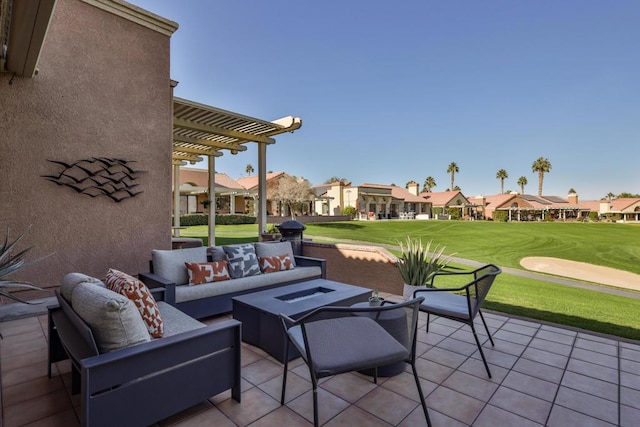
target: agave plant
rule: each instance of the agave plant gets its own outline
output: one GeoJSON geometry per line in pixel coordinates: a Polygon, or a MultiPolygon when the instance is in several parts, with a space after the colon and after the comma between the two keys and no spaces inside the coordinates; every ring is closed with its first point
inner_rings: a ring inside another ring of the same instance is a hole
{"type": "Polygon", "coordinates": [[[405,284],[413,286],[427,286],[433,275],[443,270],[451,260],[453,256],[443,256],[445,247],[436,245],[431,252],[432,240],[425,244],[420,240],[407,237],[406,245],[400,242],[402,254],[397,263],[402,278],[405,284]]]}
{"type": "Polygon", "coordinates": [[[0,296],[6,297],[15,301],[28,304],[33,304],[32,302],[26,301],[14,295],[6,290],[8,288],[18,288],[25,289],[42,290],[42,289],[29,283],[7,280],[5,278],[25,266],[25,256],[33,247],[29,247],[16,253],[15,247],[20,240],[26,235],[28,229],[11,242],[9,239],[9,232],[8,228],[4,241],[0,246],[0,296]]]}

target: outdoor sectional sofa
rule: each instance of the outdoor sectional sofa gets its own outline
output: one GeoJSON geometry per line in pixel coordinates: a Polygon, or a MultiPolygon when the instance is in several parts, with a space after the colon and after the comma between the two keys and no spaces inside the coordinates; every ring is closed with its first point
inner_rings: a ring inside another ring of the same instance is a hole
{"type": "Polygon", "coordinates": [[[232,311],[232,297],[258,291],[318,278],[326,278],[326,261],[322,259],[294,255],[290,241],[282,242],[264,242],[216,247],[203,247],[172,250],[153,250],[150,265],[151,273],[140,273],[139,278],[152,289],[163,288],[164,292],[163,300],[191,316],[198,319],[232,311]],[[230,279],[194,285],[189,285],[189,274],[185,263],[202,263],[227,261],[230,279]],[[291,260],[291,264],[278,271],[266,272],[263,263],[265,258],[286,256],[291,260]]]}
{"type": "MultiPolygon", "coordinates": [[[[241,388],[241,323],[234,320],[223,321],[207,326],[162,301],[156,302],[162,325],[160,338],[152,338],[141,310],[130,296],[107,289],[102,281],[79,273],[66,274],[60,289],[55,292],[60,305],[49,307],[49,376],[51,376],[51,364],[69,358],[72,366],[72,393],[80,392],[81,426],[139,426],[152,424],[229,389],[233,399],[240,402],[241,388]]],[[[146,301],[153,300],[146,288],[146,301]]]]}

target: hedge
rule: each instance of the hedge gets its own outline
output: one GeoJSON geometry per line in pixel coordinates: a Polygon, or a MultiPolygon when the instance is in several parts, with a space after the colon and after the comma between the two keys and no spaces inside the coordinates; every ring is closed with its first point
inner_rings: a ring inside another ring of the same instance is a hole
{"type": "MultiPolygon", "coordinates": [[[[217,215],[215,220],[216,224],[223,225],[256,224],[256,217],[248,215],[229,214],[217,215]]],[[[208,214],[188,214],[180,216],[180,226],[187,226],[208,225],[208,214]]]]}

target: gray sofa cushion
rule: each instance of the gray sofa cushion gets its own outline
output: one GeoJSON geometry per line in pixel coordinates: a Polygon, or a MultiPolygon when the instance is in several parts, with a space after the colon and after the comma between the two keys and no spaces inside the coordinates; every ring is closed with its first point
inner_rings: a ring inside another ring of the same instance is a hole
{"type": "Polygon", "coordinates": [[[158,301],[158,307],[164,322],[164,333],[163,337],[166,337],[189,331],[206,326],[205,324],[194,319],[183,312],[163,301],[158,301]]]}
{"type": "Polygon", "coordinates": [[[227,260],[227,256],[222,247],[214,246],[212,246],[207,248],[207,254],[210,258],[211,256],[211,261],[215,262],[219,261],[223,261],[227,260]]]}
{"type": "Polygon", "coordinates": [[[150,341],[150,336],[143,320],[134,303],[124,296],[92,283],[82,282],[73,289],[71,302],[74,310],[91,328],[100,352],[104,353],[144,342],[150,341]]]}
{"type": "Polygon", "coordinates": [[[195,286],[176,286],[176,302],[179,303],[203,298],[259,288],[277,284],[304,280],[321,277],[321,267],[298,267],[292,270],[282,271],[230,280],[203,284],[195,286]]]}
{"type": "Polygon", "coordinates": [[[278,256],[288,254],[292,261],[294,267],[296,266],[295,262],[295,258],[293,252],[291,244],[288,240],[283,242],[277,242],[267,243],[261,242],[255,243],[255,251],[258,258],[278,256]]]}
{"type": "Polygon", "coordinates": [[[201,247],[180,249],[174,250],[152,250],[152,260],[154,269],[154,273],[178,285],[182,285],[187,284],[189,280],[185,262],[198,263],[202,263],[207,262],[207,248],[203,246],[201,247]]]}
{"type": "Polygon", "coordinates": [[[60,288],[60,292],[65,299],[71,304],[72,298],[72,294],[74,289],[78,284],[83,283],[92,283],[96,285],[101,287],[106,288],[106,286],[101,280],[81,273],[77,273],[69,273],[64,276],[60,288]]]}
{"type": "Polygon", "coordinates": [[[236,245],[223,246],[224,252],[227,254],[229,271],[233,279],[240,278],[261,274],[261,272],[255,250],[253,244],[242,244],[236,245]]]}

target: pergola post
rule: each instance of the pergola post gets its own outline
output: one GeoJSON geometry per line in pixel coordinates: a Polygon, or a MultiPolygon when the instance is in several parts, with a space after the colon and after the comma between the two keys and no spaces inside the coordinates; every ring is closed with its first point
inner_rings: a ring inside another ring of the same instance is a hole
{"type": "Polygon", "coordinates": [[[215,175],[215,156],[211,155],[212,156],[208,156],[208,177],[209,197],[210,201],[208,219],[208,246],[215,246],[215,224],[216,198],[215,175]]]}
{"type": "Polygon", "coordinates": [[[258,230],[260,234],[266,232],[267,214],[267,197],[266,164],[266,154],[267,144],[263,143],[258,143],[258,198],[259,206],[257,214],[258,225],[259,229],[258,230]]]}
{"type": "Polygon", "coordinates": [[[180,163],[174,163],[174,186],[173,215],[173,228],[175,238],[180,236],[180,173],[180,163]]]}

